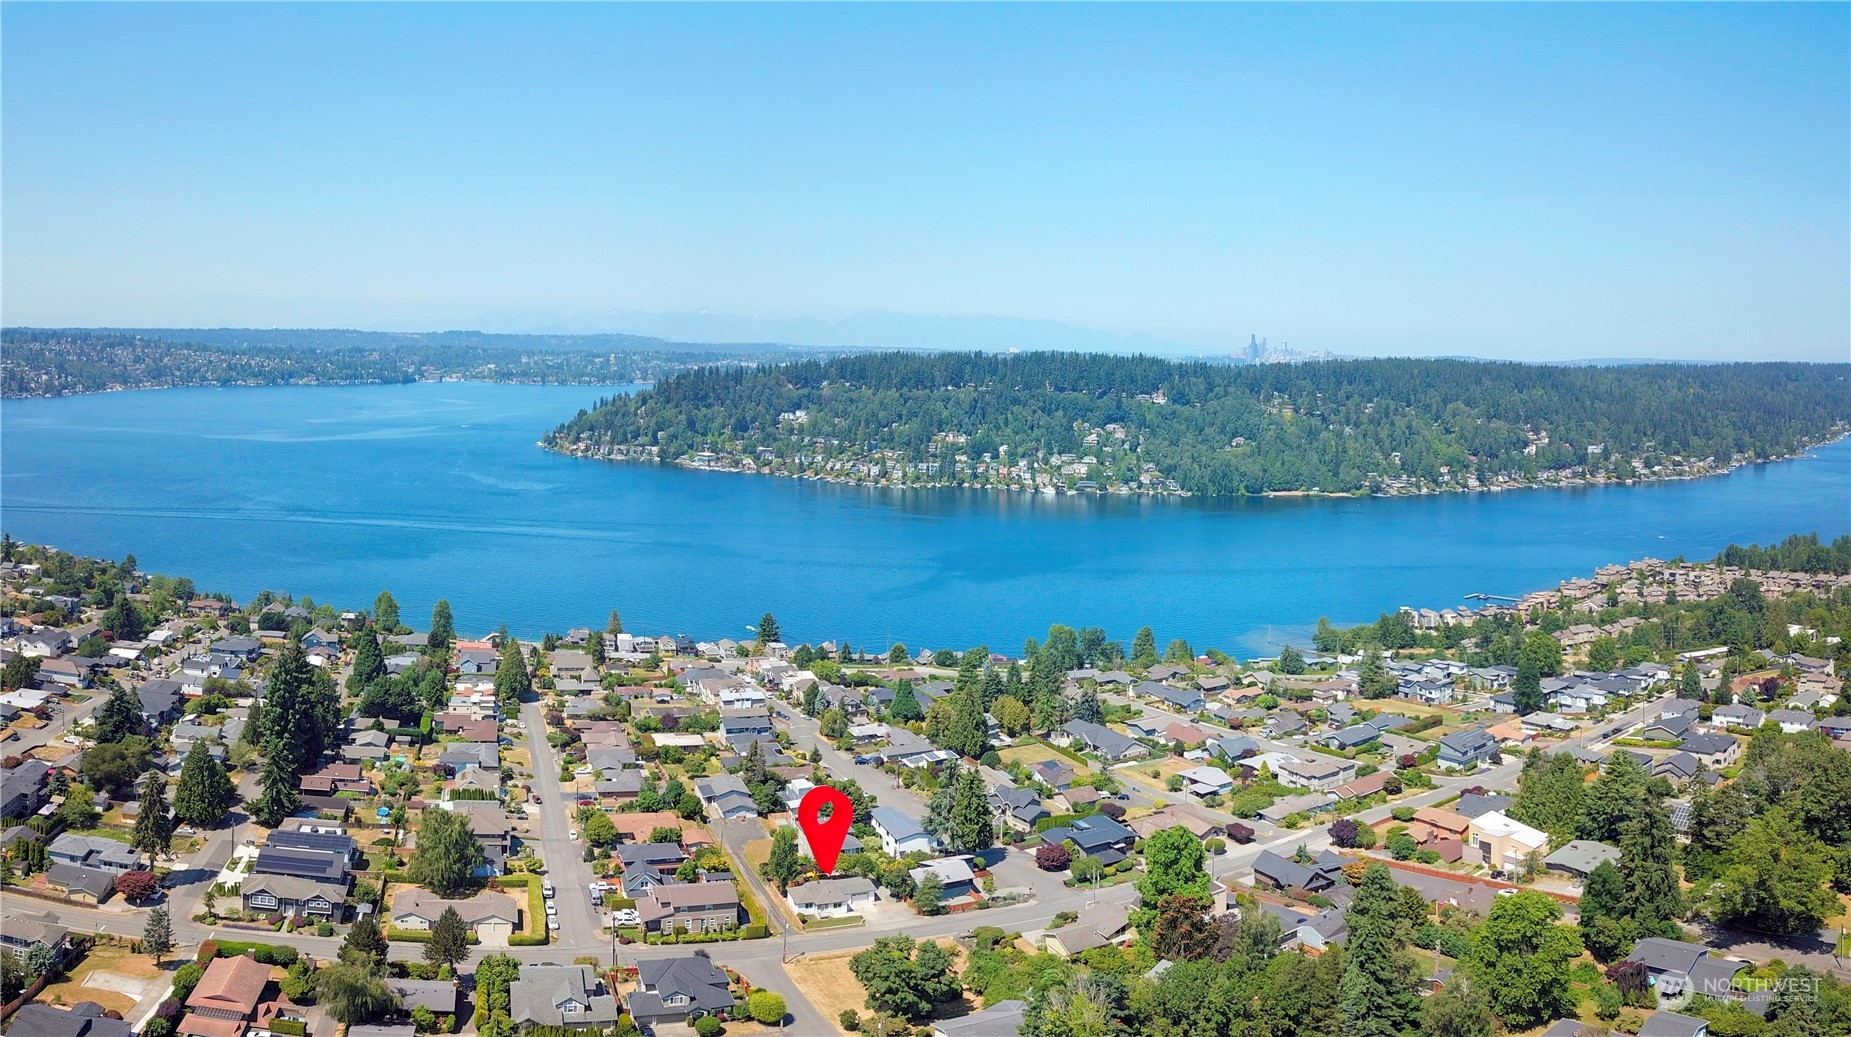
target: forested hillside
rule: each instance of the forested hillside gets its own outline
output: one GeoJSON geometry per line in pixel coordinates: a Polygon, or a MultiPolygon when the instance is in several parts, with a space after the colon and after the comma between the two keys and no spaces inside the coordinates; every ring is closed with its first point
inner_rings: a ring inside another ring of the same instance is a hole
{"type": "Polygon", "coordinates": [[[1842,432],[1851,420],[1851,365],[1761,364],[1564,367],[1447,360],[1381,359],[1241,367],[1140,357],[1053,353],[1011,355],[947,353],[863,355],[746,370],[702,368],[678,375],[641,394],[609,400],[557,428],[547,440],[554,449],[595,456],[666,461],[853,482],[1228,495],[1291,491],[1403,493],[1595,480],[1681,477],[1718,472],[1744,460],[1786,456],[1842,432]]]}
{"type": "Polygon", "coordinates": [[[0,395],[6,397],[53,396],[136,388],[241,385],[399,383],[446,378],[534,384],[616,384],[650,381],[702,364],[758,363],[768,347],[690,345],[632,336],[523,336],[468,333],[398,334],[347,331],[218,329],[193,332],[38,329],[8,328],[0,336],[0,395]]]}

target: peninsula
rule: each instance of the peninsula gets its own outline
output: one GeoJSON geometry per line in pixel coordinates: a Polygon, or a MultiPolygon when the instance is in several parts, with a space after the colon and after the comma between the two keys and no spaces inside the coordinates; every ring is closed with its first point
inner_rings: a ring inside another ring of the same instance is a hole
{"type": "Polygon", "coordinates": [[[1399,495],[1699,477],[1797,453],[1851,429],[1851,365],[1759,364],[1571,367],[1447,360],[1390,359],[1242,365],[1107,355],[942,353],[866,355],[756,367],[688,370],[641,392],[602,401],[547,434],[542,445],[571,455],[884,486],[963,486],[1041,492],[1227,496],[1273,494],[1399,495]]]}

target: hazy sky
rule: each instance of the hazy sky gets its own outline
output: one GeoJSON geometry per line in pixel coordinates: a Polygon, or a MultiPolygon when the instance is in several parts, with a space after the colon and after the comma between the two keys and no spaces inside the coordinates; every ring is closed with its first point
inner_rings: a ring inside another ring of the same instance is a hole
{"type": "Polygon", "coordinates": [[[711,311],[836,319],[861,311],[1037,318],[1224,349],[1257,332],[1298,348],[1357,353],[1835,359],[1851,356],[1851,23],[1845,5],[1210,6],[126,6],[4,4],[0,316],[9,325],[462,327],[493,312],[711,311]]]}

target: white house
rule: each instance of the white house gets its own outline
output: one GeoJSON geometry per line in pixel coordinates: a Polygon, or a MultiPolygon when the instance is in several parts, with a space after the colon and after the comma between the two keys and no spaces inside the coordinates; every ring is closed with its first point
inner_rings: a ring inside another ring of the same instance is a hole
{"type": "Polygon", "coordinates": [[[883,851],[890,857],[897,857],[913,851],[931,851],[933,841],[918,822],[890,807],[878,806],[871,811],[870,821],[881,841],[883,851]]]}
{"type": "Polygon", "coordinates": [[[855,876],[823,879],[788,888],[787,899],[792,909],[799,913],[822,918],[834,918],[857,914],[877,900],[877,890],[868,878],[855,876]]]}

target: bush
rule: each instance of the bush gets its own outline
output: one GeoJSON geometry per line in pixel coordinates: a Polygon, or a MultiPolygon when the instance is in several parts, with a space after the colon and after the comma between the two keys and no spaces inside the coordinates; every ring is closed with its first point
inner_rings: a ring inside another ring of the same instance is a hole
{"type": "Polygon", "coordinates": [[[141,1031],[143,1037],[172,1037],[175,1031],[175,1025],[170,1019],[154,1018],[148,1021],[141,1031]]]}
{"type": "Polygon", "coordinates": [[[291,1037],[305,1037],[307,1032],[305,1024],[299,1021],[279,1017],[272,1020],[267,1026],[273,1033],[287,1035],[291,1037]]]}
{"type": "Polygon", "coordinates": [[[1226,843],[1222,838],[1211,837],[1204,841],[1204,848],[1207,853],[1213,855],[1218,855],[1224,853],[1226,849],[1226,843]]]}
{"type": "Polygon", "coordinates": [[[1064,846],[1056,844],[1044,844],[1037,848],[1035,855],[1037,867],[1045,871],[1065,871],[1071,864],[1071,854],[1064,846]]]}
{"type": "Polygon", "coordinates": [[[1405,822],[1410,822],[1414,819],[1415,813],[1415,808],[1410,806],[1397,806],[1391,809],[1391,815],[1396,821],[1405,822]]]}
{"type": "Polygon", "coordinates": [[[334,926],[326,921],[316,924],[316,935],[322,937],[330,937],[334,935],[334,926]]]}
{"type": "MultiPolygon", "coordinates": [[[[197,963],[187,963],[176,970],[173,982],[173,990],[169,998],[183,1005],[204,975],[204,966],[197,963]]],[[[201,953],[212,942],[208,940],[201,944],[201,953]]]]}
{"type": "Polygon", "coordinates": [[[214,946],[216,956],[221,957],[253,956],[260,963],[285,967],[295,964],[298,957],[298,951],[292,946],[242,941],[207,941],[201,944],[201,955],[209,945],[214,946]]]}
{"type": "Polygon", "coordinates": [[[694,1021],[693,1027],[697,1037],[717,1037],[724,1032],[724,1028],[718,1019],[712,1016],[701,1016],[694,1021]]]}
{"type": "Polygon", "coordinates": [[[844,1030],[852,1033],[860,1031],[861,1022],[858,1013],[853,1009],[845,1009],[838,1015],[838,1023],[844,1030]]]}
{"type": "Polygon", "coordinates": [[[752,1018],[763,1025],[770,1026],[781,1024],[786,1013],[786,1005],[784,999],[774,992],[760,990],[748,995],[746,1006],[752,1018]]]}

